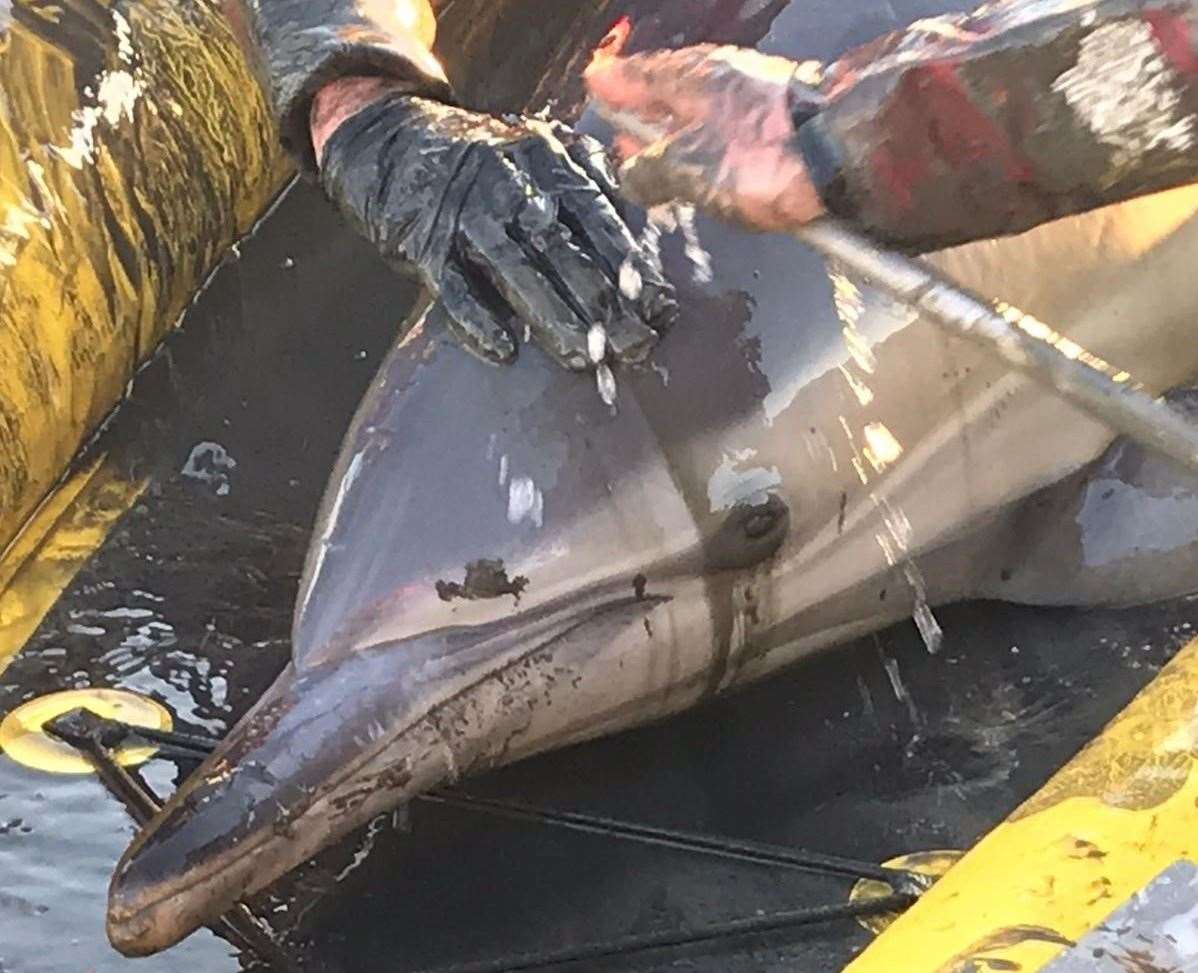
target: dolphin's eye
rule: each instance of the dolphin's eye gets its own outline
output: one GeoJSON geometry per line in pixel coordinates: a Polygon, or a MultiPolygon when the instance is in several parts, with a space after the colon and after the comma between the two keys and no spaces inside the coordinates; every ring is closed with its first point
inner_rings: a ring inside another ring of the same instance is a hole
{"type": "Polygon", "coordinates": [[[775,494],[768,494],[763,501],[754,503],[742,502],[733,507],[729,520],[739,526],[747,540],[758,541],[777,533],[784,533],[789,521],[789,509],[783,500],[775,494]]]}
{"type": "Polygon", "coordinates": [[[750,514],[745,520],[743,526],[746,537],[750,539],[759,539],[767,535],[778,522],[778,516],[771,510],[752,510],[750,514]]]}
{"type": "Polygon", "coordinates": [[[756,502],[742,501],[731,508],[718,528],[705,543],[705,557],[708,567],[718,569],[741,569],[750,567],[772,556],[781,545],[789,528],[790,514],[787,504],[777,495],[771,494],[756,502]]]}

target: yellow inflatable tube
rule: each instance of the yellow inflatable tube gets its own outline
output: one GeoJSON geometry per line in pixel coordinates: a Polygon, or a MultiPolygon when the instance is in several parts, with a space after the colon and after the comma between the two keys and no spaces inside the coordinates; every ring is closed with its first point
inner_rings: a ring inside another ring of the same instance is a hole
{"type": "Polygon", "coordinates": [[[263,97],[219,8],[209,0],[195,2],[68,0],[53,4],[14,0],[0,48],[0,298],[0,551],[7,549],[64,472],[79,446],[117,402],[137,366],[150,354],[234,241],[249,230],[287,176],[263,97]]]}
{"type": "MultiPolygon", "coordinates": [[[[846,973],[1034,973],[1068,955],[1073,946],[1169,868],[1189,870],[1198,855],[1198,639],[1186,646],[1134,701],[1047,784],[953,866],[939,882],[846,968],[846,973]]],[[[1146,971],[1158,967],[1135,965],[1136,957],[1129,954],[1125,968],[1146,971]]],[[[1097,970],[1096,961],[1087,955],[1075,961],[1097,970]]],[[[1118,960],[1118,946],[1106,951],[1118,960]]]]}

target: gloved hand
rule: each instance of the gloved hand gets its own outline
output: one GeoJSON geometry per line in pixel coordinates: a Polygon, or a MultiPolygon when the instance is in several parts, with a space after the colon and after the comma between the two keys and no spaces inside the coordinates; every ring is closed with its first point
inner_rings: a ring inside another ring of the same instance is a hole
{"type": "Polygon", "coordinates": [[[646,207],[676,199],[693,203],[709,213],[764,231],[790,230],[823,214],[823,205],[798,147],[795,121],[818,112],[823,100],[817,91],[802,83],[805,65],[746,49],[709,45],[618,57],[623,38],[614,32],[586,72],[587,88],[603,109],[635,119],[660,133],[648,142],[632,130],[620,136],[617,144],[627,158],[619,171],[622,190],[646,207]]]}
{"type": "Polygon", "coordinates": [[[562,126],[528,118],[497,118],[393,91],[342,121],[321,147],[321,183],[346,217],[390,260],[415,265],[439,298],[451,331],[460,342],[489,361],[504,362],[515,358],[520,337],[529,337],[572,370],[589,368],[588,333],[596,323],[605,327],[608,353],[618,361],[640,361],[677,313],[670,286],[640,248],[614,206],[615,190],[600,144],[562,126]]]}

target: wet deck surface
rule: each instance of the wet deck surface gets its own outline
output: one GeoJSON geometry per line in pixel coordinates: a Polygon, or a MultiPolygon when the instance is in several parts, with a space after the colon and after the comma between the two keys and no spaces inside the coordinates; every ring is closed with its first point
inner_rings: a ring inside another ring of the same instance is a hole
{"type": "MultiPolygon", "coordinates": [[[[237,260],[226,266],[134,388],[103,442],[132,472],[151,474],[154,484],[43,623],[27,650],[0,675],[0,715],[31,696],[73,686],[122,686],[155,695],[174,710],[181,728],[221,734],[265,687],[286,657],[291,608],[311,522],[344,428],[411,300],[412,289],[389,274],[366,247],[336,227],[323,202],[304,188],[293,193],[237,260]]],[[[966,847],[1028,795],[1151,678],[1198,624],[1198,601],[1116,612],[1034,611],[987,603],[938,610],[947,638],[941,655],[930,657],[909,623],[813,660],[770,682],[662,724],[537,759],[469,783],[468,791],[632,821],[787,844],[873,860],[920,848],[966,847]]],[[[279,885],[264,906],[288,938],[297,969],[400,973],[844,899],[847,883],[639,846],[422,803],[378,822],[279,885]]],[[[0,757],[0,971],[237,969],[227,947],[205,931],[165,956],[131,965],[110,950],[103,938],[104,894],[109,871],[132,833],[126,818],[94,779],[38,775],[0,757]]],[[[835,971],[869,941],[863,929],[843,924],[575,966],[585,970],[835,971]]],[[[163,793],[174,785],[175,765],[154,760],[145,775],[163,793]]]]}

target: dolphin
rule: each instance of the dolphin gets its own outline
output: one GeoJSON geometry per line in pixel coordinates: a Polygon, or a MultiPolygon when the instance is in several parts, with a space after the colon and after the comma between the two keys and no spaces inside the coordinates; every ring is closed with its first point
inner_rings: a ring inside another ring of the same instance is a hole
{"type": "MultiPolygon", "coordinates": [[[[665,717],[852,638],[913,616],[933,652],[942,640],[934,606],[974,596],[1044,604],[1107,605],[1150,601],[1198,590],[1198,482],[1043,389],[783,237],[750,235],[675,211],[660,240],[662,263],[678,287],[682,316],[650,366],[617,372],[612,388],[561,370],[530,348],[511,367],[489,367],[454,346],[434,305],[389,352],[348,433],[316,525],[295,612],[292,659],[275,683],[135,840],[114,870],[107,933],[120,952],[142,956],[168,947],[379,813],[433,788],[514,760],[665,717]]],[[[1198,192],[1187,188],[1054,223],[1018,237],[957,248],[932,258],[945,274],[1058,328],[1071,351],[1126,366],[1153,392],[1181,387],[1198,377],[1198,291],[1191,282],[1198,237],[1198,192]]],[[[774,50],[799,50],[800,18],[778,17],[769,38],[774,50]]],[[[1175,392],[1176,403],[1197,413],[1192,393],[1175,392]]]]}

